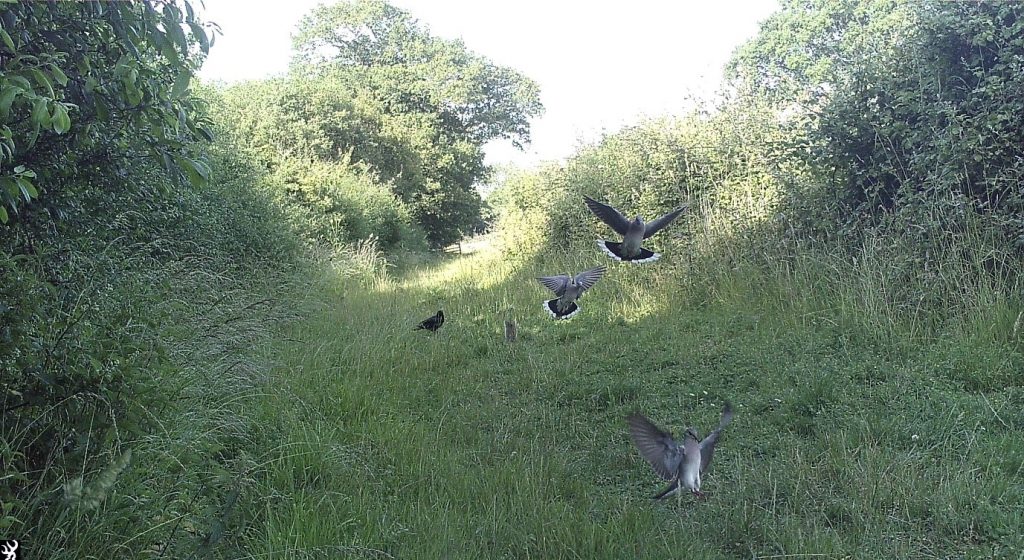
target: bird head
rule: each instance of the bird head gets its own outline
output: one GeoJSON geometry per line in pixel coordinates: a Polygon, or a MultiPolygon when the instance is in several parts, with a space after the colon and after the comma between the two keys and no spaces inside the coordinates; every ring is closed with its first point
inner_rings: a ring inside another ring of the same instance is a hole
{"type": "Polygon", "coordinates": [[[699,436],[694,428],[690,427],[691,428],[687,428],[684,434],[684,442],[692,440],[693,442],[699,441],[699,436]]]}
{"type": "Polygon", "coordinates": [[[641,227],[645,225],[641,217],[639,215],[637,216],[636,216],[633,222],[633,226],[637,226],[641,227]]]}
{"type": "Polygon", "coordinates": [[[441,318],[445,317],[444,316],[443,310],[439,310],[437,313],[437,317],[441,318]]]}

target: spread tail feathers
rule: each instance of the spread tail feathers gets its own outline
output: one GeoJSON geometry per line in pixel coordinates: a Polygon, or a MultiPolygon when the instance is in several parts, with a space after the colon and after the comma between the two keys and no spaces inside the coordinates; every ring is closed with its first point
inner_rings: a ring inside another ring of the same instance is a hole
{"type": "Polygon", "coordinates": [[[607,255],[621,262],[629,262],[635,264],[642,264],[657,261],[660,257],[660,253],[655,253],[642,247],[638,255],[631,257],[626,257],[622,255],[621,247],[622,243],[617,243],[604,240],[598,240],[597,244],[607,255]]]}
{"type": "Polygon", "coordinates": [[[570,304],[569,309],[564,312],[559,312],[557,306],[557,299],[551,299],[553,300],[548,300],[543,303],[544,309],[555,319],[568,319],[575,315],[580,309],[578,305],[574,302],[570,304]]]}

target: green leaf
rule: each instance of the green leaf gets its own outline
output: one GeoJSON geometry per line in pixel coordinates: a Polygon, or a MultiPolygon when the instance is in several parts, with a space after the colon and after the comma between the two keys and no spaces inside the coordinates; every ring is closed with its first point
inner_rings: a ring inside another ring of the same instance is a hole
{"type": "Polygon", "coordinates": [[[204,29],[198,24],[194,22],[190,22],[189,25],[195,38],[199,41],[201,50],[205,54],[209,54],[211,43],[204,29]]]}
{"type": "Polygon", "coordinates": [[[84,54],[77,57],[75,63],[78,70],[80,74],[84,75],[88,74],[91,70],[91,60],[89,56],[84,54]]]}
{"type": "Polygon", "coordinates": [[[41,127],[37,122],[33,129],[28,136],[28,140],[25,147],[26,150],[31,149],[35,144],[37,140],[40,133],[41,127]]]}
{"type": "Polygon", "coordinates": [[[60,68],[54,64],[49,64],[48,66],[50,73],[53,77],[56,82],[62,86],[66,86],[68,82],[68,78],[64,72],[60,68]]]}
{"type": "Polygon", "coordinates": [[[32,183],[22,177],[16,177],[15,180],[25,201],[29,202],[34,198],[38,198],[38,192],[32,183]]]}
{"type": "Polygon", "coordinates": [[[171,94],[173,98],[180,98],[184,96],[187,91],[192,76],[188,70],[182,70],[178,75],[173,86],[171,94]]]}
{"type": "Polygon", "coordinates": [[[24,90],[28,92],[34,93],[32,86],[28,79],[23,76],[19,75],[9,75],[7,78],[12,82],[20,86],[24,90]]]}
{"type": "Polygon", "coordinates": [[[5,29],[0,28],[0,39],[10,52],[16,53],[16,49],[12,39],[5,29]]]}
{"type": "Polygon", "coordinates": [[[203,185],[209,180],[210,168],[204,162],[195,160],[183,156],[175,158],[179,166],[184,172],[192,185],[198,187],[203,185]]]}
{"type": "Polygon", "coordinates": [[[109,108],[106,103],[102,97],[95,97],[94,105],[97,115],[101,121],[108,121],[110,118],[110,113],[109,108]]]}
{"type": "Polygon", "coordinates": [[[174,68],[182,65],[181,64],[180,57],[177,51],[172,44],[168,43],[162,46],[160,52],[165,56],[174,68]]]}
{"type": "Polygon", "coordinates": [[[5,119],[9,117],[11,107],[16,97],[20,93],[25,93],[22,89],[12,85],[6,85],[0,93],[0,117],[5,119]]]}
{"type": "Polygon", "coordinates": [[[212,132],[208,128],[202,127],[198,127],[196,130],[197,133],[205,139],[210,142],[214,141],[214,136],[212,132]]]}
{"type": "Polygon", "coordinates": [[[49,94],[49,98],[54,98],[55,95],[51,81],[41,70],[35,68],[28,71],[30,74],[37,83],[39,85],[45,87],[49,94]]]}
{"type": "Polygon", "coordinates": [[[0,177],[0,183],[3,187],[6,198],[10,201],[12,205],[16,202],[20,193],[20,189],[14,179],[10,177],[0,177]]]}
{"type": "Polygon", "coordinates": [[[9,217],[6,209],[2,206],[0,206],[0,223],[4,223],[5,224],[9,222],[9,217]]]}
{"type": "Polygon", "coordinates": [[[182,29],[181,24],[180,11],[172,4],[165,4],[163,10],[163,24],[169,38],[180,48],[182,53],[188,53],[188,44],[187,39],[182,29]]]}
{"type": "Polygon", "coordinates": [[[47,128],[50,126],[51,122],[50,114],[47,107],[47,99],[40,97],[36,98],[31,116],[33,122],[40,127],[47,128]]]}
{"type": "Polygon", "coordinates": [[[51,118],[53,129],[57,134],[62,134],[70,130],[71,122],[66,108],[60,103],[55,103],[53,112],[51,118]]]}

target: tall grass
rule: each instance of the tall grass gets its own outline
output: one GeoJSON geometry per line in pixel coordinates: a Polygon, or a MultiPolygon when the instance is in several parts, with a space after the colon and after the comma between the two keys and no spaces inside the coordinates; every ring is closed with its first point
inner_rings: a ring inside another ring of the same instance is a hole
{"type": "MultiPolygon", "coordinates": [[[[554,323],[539,308],[547,294],[533,276],[578,268],[597,255],[552,253],[527,263],[491,250],[401,272],[388,284],[353,284],[344,278],[324,276],[324,293],[345,293],[291,328],[276,346],[280,362],[261,404],[266,447],[274,449],[255,492],[265,498],[242,542],[249,557],[479,558],[484,557],[606,558],[851,557],[1018,557],[1022,549],[1021,480],[1024,448],[1019,439],[1021,392],[1009,373],[1020,366],[1016,345],[964,323],[995,301],[1012,321],[1013,300],[986,295],[959,301],[976,307],[941,316],[906,314],[904,290],[935,288],[934,282],[904,286],[880,246],[867,244],[856,261],[817,250],[734,259],[668,253],[656,268],[616,266],[581,302],[583,312],[570,322],[554,323]],[[726,398],[738,407],[705,483],[709,501],[649,502],[661,483],[629,443],[622,416],[638,408],[678,433],[687,424],[708,430],[726,398]],[[443,306],[448,322],[434,335],[411,327],[443,306]],[[510,308],[520,325],[517,343],[505,343],[502,327],[510,308]]],[[[943,278],[963,280],[952,260],[943,264],[943,278]]]]}

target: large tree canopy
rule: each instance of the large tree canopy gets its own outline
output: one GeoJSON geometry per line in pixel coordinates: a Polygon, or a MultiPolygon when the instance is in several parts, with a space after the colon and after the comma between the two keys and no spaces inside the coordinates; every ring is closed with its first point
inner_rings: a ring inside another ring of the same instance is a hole
{"type": "MultiPolygon", "coordinates": [[[[394,181],[397,193],[407,204],[434,244],[442,245],[455,240],[479,218],[480,199],[473,186],[487,177],[488,169],[483,163],[483,144],[494,139],[506,139],[520,147],[529,141],[529,119],[542,112],[537,84],[512,69],[500,66],[468,50],[462,42],[437,38],[409,14],[380,0],[360,0],[319,7],[303,19],[294,38],[293,74],[324,84],[338,91],[337,103],[356,105],[351,118],[363,120],[362,129],[385,143],[368,142],[350,134],[330,135],[335,153],[346,154],[377,169],[384,179],[394,181]]],[[[345,123],[323,123],[325,127],[353,129],[345,123]]]]}
{"type": "Polygon", "coordinates": [[[147,0],[140,2],[5,2],[0,5],[0,160],[0,223],[48,190],[53,192],[84,166],[119,170],[122,163],[142,156],[156,159],[171,173],[194,183],[204,182],[210,172],[204,162],[186,153],[191,140],[210,136],[188,92],[190,81],[207,53],[213,37],[212,29],[197,18],[189,1],[147,0]]]}

